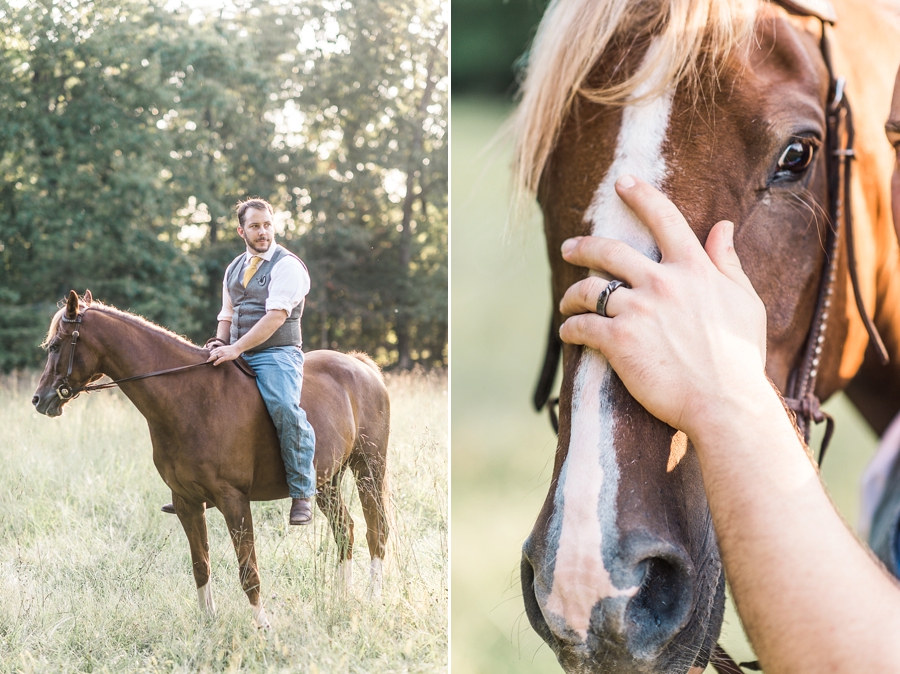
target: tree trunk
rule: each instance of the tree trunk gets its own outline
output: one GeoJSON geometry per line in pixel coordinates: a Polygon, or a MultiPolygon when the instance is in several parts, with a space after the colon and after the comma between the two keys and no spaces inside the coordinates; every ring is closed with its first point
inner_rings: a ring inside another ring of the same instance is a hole
{"type": "Polygon", "coordinates": [[[435,41],[435,47],[426,71],[426,85],[418,107],[414,134],[407,166],[406,195],[403,200],[400,243],[400,283],[397,306],[397,319],[395,323],[395,332],[397,337],[398,359],[398,368],[406,370],[411,369],[413,364],[411,356],[411,311],[409,295],[409,270],[412,240],[411,221],[414,202],[421,194],[415,190],[416,174],[422,169],[422,156],[423,134],[422,123],[427,113],[427,109],[435,84],[432,74],[435,59],[439,54],[439,46],[447,27],[444,28],[435,41]]]}

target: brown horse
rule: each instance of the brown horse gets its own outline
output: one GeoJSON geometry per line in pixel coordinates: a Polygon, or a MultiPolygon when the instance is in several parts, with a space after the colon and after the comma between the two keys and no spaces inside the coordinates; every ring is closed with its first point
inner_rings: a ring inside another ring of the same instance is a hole
{"type": "MultiPolygon", "coordinates": [[[[236,366],[198,367],[175,373],[120,383],[121,389],[148,421],[153,449],[153,460],[164,482],[170,487],[177,514],[188,538],[201,608],[213,613],[205,504],[217,506],[226,520],[238,558],[241,583],[260,628],[269,625],[261,600],[250,502],[287,498],[288,489],[276,431],[253,379],[236,366]]],[[[380,594],[387,533],[385,480],[390,413],[388,393],[378,367],[364,354],[347,355],[332,351],[314,351],[306,355],[302,404],[316,433],[315,465],[318,477],[317,503],[329,519],[338,546],[341,577],[348,583],[353,541],[353,522],[341,497],[340,480],[348,465],[354,474],[367,526],[367,540],[371,556],[370,591],[380,594]]],[[[48,360],[32,402],[40,413],[59,417],[70,393],[106,374],[116,381],[154,371],[205,362],[208,351],[136,316],[93,302],[89,290],[81,302],[73,290],[65,306],[54,317],[47,335],[48,360]]]]}
{"type": "MultiPolygon", "coordinates": [[[[768,375],[783,392],[803,362],[823,273],[830,222],[826,142],[827,111],[846,93],[855,112],[855,160],[850,191],[862,300],[884,338],[892,362],[886,369],[876,365],[848,278],[848,250],[841,238],[832,296],[823,307],[824,342],[814,340],[810,366],[819,373],[814,392],[822,401],[854,379],[850,394],[879,432],[900,409],[900,253],[891,221],[890,182],[893,157],[883,129],[900,52],[899,14],[882,3],[840,2],[836,26],[824,26],[833,8],[827,1],[655,0],[554,0],[534,40],[518,116],[517,174],[525,193],[537,194],[543,212],[555,302],[589,271],[563,262],[559,246],[568,237],[590,234],[620,239],[659,260],[653,237],[614,194],[614,180],[630,172],[661,188],[683,211],[701,242],[718,219],[736,222],[735,247],[768,312],[768,375]],[[835,74],[846,77],[846,92],[832,80],[825,61],[829,47],[835,74]]],[[[522,553],[522,584],[527,616],[568,672],[686,672],[705,668],[720,632],[724,601],[724,576],[696,456],[688,438],[651,416],[632,398],[598,351],[564,346],[558,447],[549,493],[522,553]]],[[[562,320],[555,311],[553,334],[562,320]]]]}

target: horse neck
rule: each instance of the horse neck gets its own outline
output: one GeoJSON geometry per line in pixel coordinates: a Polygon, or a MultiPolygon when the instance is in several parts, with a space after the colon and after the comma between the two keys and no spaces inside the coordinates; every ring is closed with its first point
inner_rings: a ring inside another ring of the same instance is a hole
{"type": "MultiPolygon", "coordinates": [[[[838,74],[867,73],[867,77],[854,77],[848,86],[855,121],[857,150],[860,160],[852,164],[857,175],[855,195],[864,197],[853,202],[859,206],[854,209],[856,254],[866,308],[875,321],[893,363],[900,363],[900,251],[892,217],[890,175],[894,162],[894,153],[884,137],[885,116],[890,108],[897,63],[900,58],[900,30],[894,18],[896,10],[882,3],[869,3],[856,0],[839,0],[835,3],[840,19],[834,30],[835,64],[838,74]],[[871,61],[872,44],[878,44],[878,63],[871,61]]],[[[853,327],[845,348],[855,350],[851,333],[860,333],[862,325],[851,306],[849,314],[853,327]]],[[[841,368],[846,375],[854,368],[846,359],[841,368]]],[[[867,342],[863,336],[858,341],[867,342]]]]}
{"type": "Polygon", "coordinates": [[[874,276],[875,294],[875,323],[888,351],[891,363],[900,368],[900,245],[898,245],[897,234],[892,226],[882,225],[876,233],[875,245],[878,257],[874,276]]]}
{"type": "MultiPolygon", "coordinates": [[[[96,312],[98,318],[96,339],[101,351],[101,371],[114,380],[122,379],[152,372],[201,362],[202,353],[199,348],[183,342],[139,321],[100,310],[96,312]]],[[[148,420],[157,415],[178,414],[178,410],[182,407],[175,396],[163,394],[172,388],[164,375],[121,384],[120,388],[148,420]]]]}

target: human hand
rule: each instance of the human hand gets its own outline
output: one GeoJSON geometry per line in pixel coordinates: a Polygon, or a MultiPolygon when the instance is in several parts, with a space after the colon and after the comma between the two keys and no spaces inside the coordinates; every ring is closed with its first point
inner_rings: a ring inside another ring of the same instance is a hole
{"type": "Polygon", "coordinates": [[[625,175],[616,183],[617,194],[652,232],[662,255],[659,264],[622,242],[598,237],[577,237],[562,244],[563,258],[569,263],[604,272],[627,283],[631,288],[621,287],[608,297],[607,318],[594,313],[599,295],[608,282],[592,276],[569,287],[559,308],[567,319],[559,329],[563,342],[591,347],[602,352],[633,396],[654,416],[690,435],[726,398],[751,394],[765,384],[766,324],[765,308],[742,269],[733,247],[733,224],[727,221],[718,222],[709,233],[705,251],[680,212],[669,199],[650,184],[625,175]]]}
{"type": "Polygon", "coordinates": [[[208,340],[203,346],[209,351],[222,346],[226,346],[225,342],[217,337],[213,337],[208,340]]]}
{"type": "Polygon", "coordinates": [[[212,362],[216,366],[222,363],[234,360],[239,357],[242,353],[240,349],[233,345],[224,345],[215,347],[210,351],[210,355],[207,362],[212,362]]]}

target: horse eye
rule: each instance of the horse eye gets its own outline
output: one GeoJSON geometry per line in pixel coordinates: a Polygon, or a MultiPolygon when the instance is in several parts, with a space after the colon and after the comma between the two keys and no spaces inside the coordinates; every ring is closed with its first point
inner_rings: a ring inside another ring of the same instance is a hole
{"type": "Polygon", "coordinates": [[[778,162],[778,167],[774,177],[777,179],[787,179],[798,178],[811,165],[815,150],[813,142],[809,139],[797,139],[792,141],[784,151],[778,162]]]}
{"type": "Polygon", "coordinates": [[[58,352],[59,348],[58,344],[53,344],[48,347],[49,352],[54,353],[58,352]]]}

